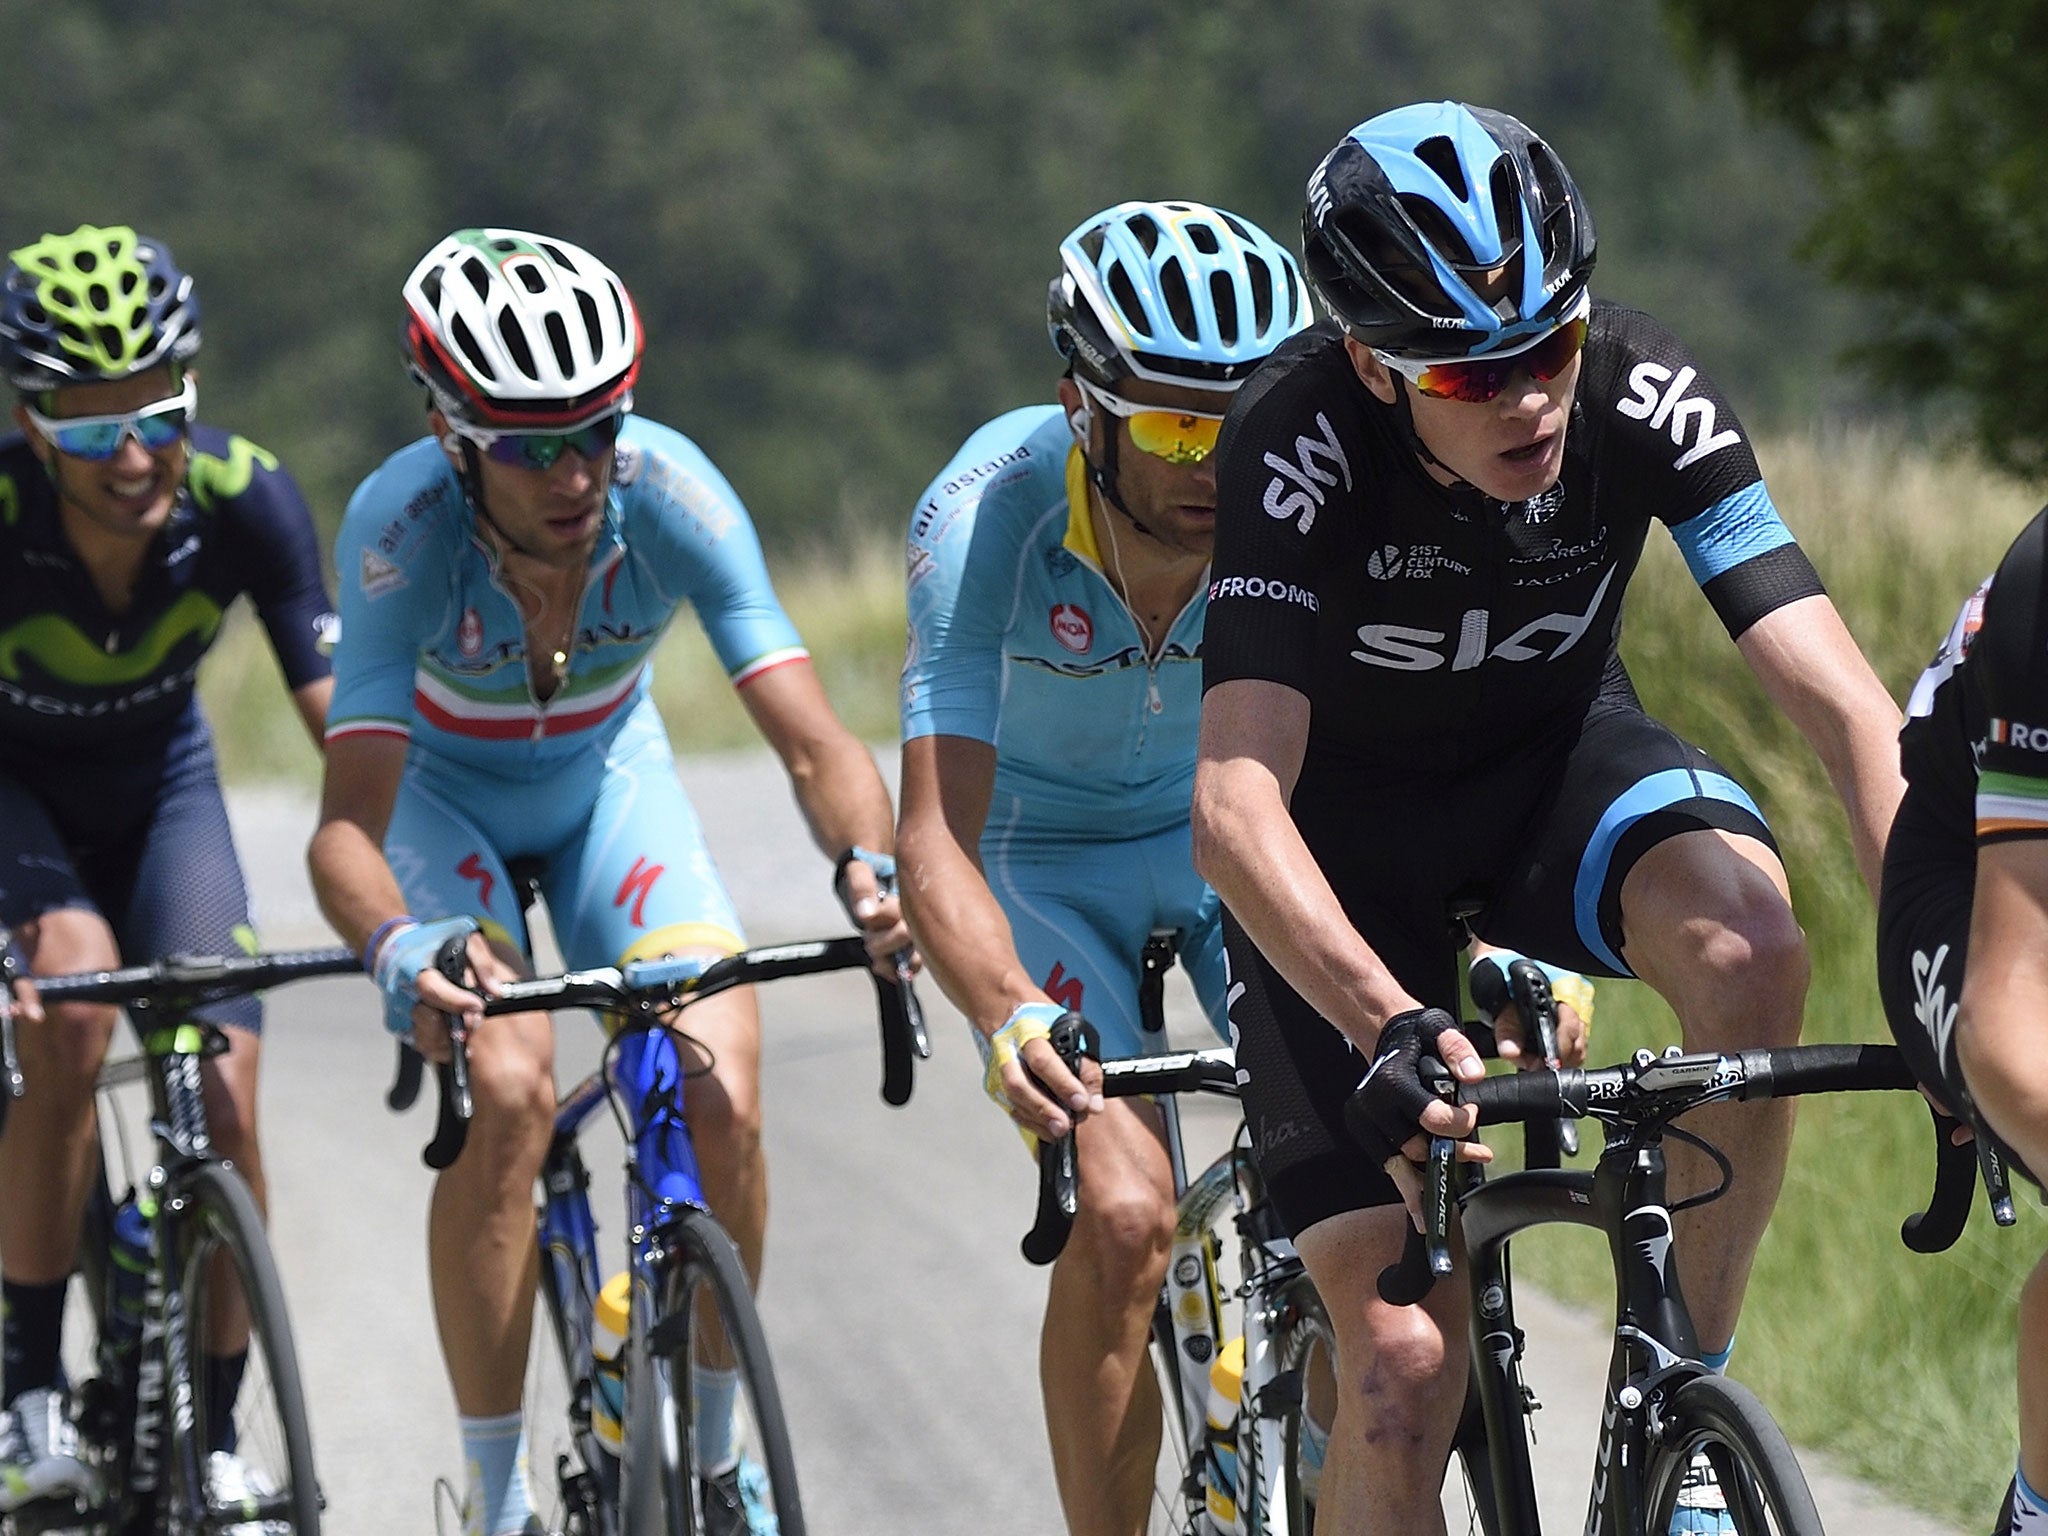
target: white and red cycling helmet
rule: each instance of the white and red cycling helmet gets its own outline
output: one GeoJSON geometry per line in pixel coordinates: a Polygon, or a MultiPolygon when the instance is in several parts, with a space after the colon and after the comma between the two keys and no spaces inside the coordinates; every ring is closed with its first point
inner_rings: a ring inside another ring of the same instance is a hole
{"type": "Polygon", "coordinates": [[[630,406],[644,342],[637,313],[622,281],[611,269],[577,245],[547,236],[497,228],[460,229],[437,244],[415,267],[405,283],[406,318],[404,340],[408,367],[444,413],[460,421],[503,431],[560,430],[630,406]]]}

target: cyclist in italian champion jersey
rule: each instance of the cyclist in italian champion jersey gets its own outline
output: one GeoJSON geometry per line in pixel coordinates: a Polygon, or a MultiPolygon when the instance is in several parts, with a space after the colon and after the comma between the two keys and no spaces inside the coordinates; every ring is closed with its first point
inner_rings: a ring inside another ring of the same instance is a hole
{"type": "MultiPolygon", "coordinates": [[[[2048,607],[2042,589],[2048,570],[2048,511],[2021,532],[1989,581],[1967,600],[1938,653],[1911,693],[1900,747],[1908,786],[1887,846],[1878,934],[1879,981],[1891,1030],[1931,1094],[1999,1147],[2030,1178],[2048,1166],[2048,1074],[2044,1074],[2039,1022],[2048,1009],[2048,792],[2048,607]]],[[[2048,1526],[2048,1257],[2043,1257],[2022,1289],[2018,1312],[2019,1465],[1993,1536],[2019,1536],[2048,1526]]]]}
{"type": "MultiPolygon", "coordinates": [[[[56,974],[151,960],[165,954],[255,948],[245,887],[217,780],[211,735],[193,689],[199,665],[236,597],[252,597],[299,712],[317,742],[332,688],[325,646],[334,623],[310,518],[295,482],[266,449],[196,421],[199,298],[166,246],[126,227],[85,227],[14,250],[0,282],[0,367],[17,393],[16,433],[0,439],[0,918],[34,972],[56,974]]],[[[0,1140],[0,1324],[8,1413],[0,1419],[0,1513],[51,1494],[89,1492],[65,1412],[59,1358],[61,1319],[91,1177],[94,1081],[116,1025],[117,1009],[92,1003],[39,1007],[31,997],[20,1040],[25,1089],[0,1140]]],[[[262,1201],[266,1190],[255,1122],[261,1005],[249,998],[197,1010],[225,1030],[230,1049],[202,1065],[213,1140],[262,1201]]],[[[229,1405],[247,1352],[234,1348],[243,1320],[218,1317],[205,1369],[217,1373],[211,1401],[229,1405]]]]}
{"type": "MultiPolygon", "coordinates": [[[[836,718],[770,585],[753,527],[733,489],[687,437],[629,413],[643,343],[637,314],[619,277],[583,249],[546,236],[483,228],[456,232],[424,256],[406,283],[408,364],[427,392],[431,435],[392,456],[352,497],[338,545],[343,619],[320,824],[308,856],[323,909],[380,982],[388,1027],[445,1061],[448,1014],[468,1029],[476,1109],[465,1152],[435,1185],[428,1232],[434,1299],[469,1465],[465,1529],[486,1536],[530,1528],[520,1409],[535,1280],[533,1186],[553,1123],[552,1032],[546,1013],[480,1020],[477,995],[528,969],[528,940],[508,862],[536,860],[555,935],[572,968],[665,954],[728,954],[744,947],[738,918],[711,861],[648,692],[647,657],[679,607],[693,608],[755,723],[782,759],[819,846],[842,857],[836,882],[882,967],[909,939],[883,886],[893,834],[888,795],[869,753],[836,718]],[[474,992],[438,974],[433,956],[449,936],[466,935],[474,992]]],[[[690,1034],[707,1055],[684,1089],[708,1198],[756,1274],[767,1212],[758,1104],[758,1017],[751,992],[736,991],[691,1010],[690,1034]]],[[[729,1442],[736,1377],[708,1370],[694,1390],[699,1435],[729,1442]]],[[[705,1494],[730,1529],[747,1530],[738,1466],[705,1494]]]]}
{"type": "MultiPolygon", "coordinates": [[[[1219,443],[1218,522],[1193,823],[1197,865],[1222,895],[1247,1115],[1274,1200],[1335,1320],[1345,1389],[1318,1512],[1344,1530],[1440,1530],[1438,1487],[1465,1388],[1463,1303],[1442,1285],[1419,1310],[1386,1307],[1373,1278],[1401,1254],[1427,1130],[1468,1136],[1472,1117],[1428,1098],[1413,1065],[1428,1050],[1469,1078],[1481,1065],[1450,1024],[1456,996],[1446,908],[1471,911],[1477,936],[1605,975],[1639,975],[1672,1004],[1690,1049],[1765,1046],[1797,1039],[1809,964],[1768,827],[1747,793],[1705,755],[1644,714],[1615,650],[1623,592],[1652,520],[1665,523],[1744,658],[1820,756],[1845,805],[1860,869],[1875,892],[1884,837],[1901,789],[1894,738],[1898,716],[1774,508],[1733,411],[1680,343],[1649,317],[1590,298],[1594,229],[1582,197],[1551,147],[1506,115],[1447,102],[1403,108],[1360,124],[1308,181],[1303,265],[1333,320],[1281,347],[1241,391],[1219,443]]],[[[1677,1218],[1688,1224],[1684,1284],[1710,1360],[1725,1361],[1753,1254],[1783,1174],[1792,1112],[1772,1104],[1711,1110],[1701,1133],[1731,1150],[1737,1176],[1730,1196],[1677,1218]]],[[[1672,1148],[1673,1194],[1697,1193],[1719,1175],[1692,1149],[1672,1148]]],[[[1680,1514],[1693,1529],[1718,1528],[1717,1489],[1699,1487],[1680,1514]]]]}
{"type": "Polygon", "coordinates": [[[1094,215],[1066,237],[1048,299],[1048,330],[1067,368],[1057,403],[1006,412],[974,433],[918,501],[907,546],[910,648],[903,679],[902,844],[910,918],[935,977],[978,1032],[988,1093],[1031,1135],[1058,1136],[1077,1121],[1086,1171],[1073,1236],[1051,1276],[1040,1370],[1054,1467],[1069,1530],[1078,1533],[1143,1531],[1161,1415],[1145,1344],[1174,1226],[1174,1187],[1155,1110],[1143,1100],[1102,1101],[1069,1073],[1044,1037],[1069,1007],[1096,1024],[1108,1060],[1139,1054],[1139,956],[1151,931],[1178,930],[1181,957],[1204,1010],[1222,1033],[1226,982],[1216,897],[1193,871],[1187,835],[1215,490],[1211,447],[1233,391],[1258,362],[1310,319],[1306,289],[1291,254],[1246,220],[1203,204],[1127,202],[1094,215]]]}

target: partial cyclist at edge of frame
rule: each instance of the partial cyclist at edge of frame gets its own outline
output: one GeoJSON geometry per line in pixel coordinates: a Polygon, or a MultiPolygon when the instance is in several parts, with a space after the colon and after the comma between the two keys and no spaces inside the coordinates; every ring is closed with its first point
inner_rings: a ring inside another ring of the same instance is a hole
{"type": "MultiPolygon", "coordinates": [[[[251,597],[299,717],[318,743],[333,686],[326,651],[335,622],[310,515],[294,479],[267,448],[198,420],[199,289],[163,241],[125,226],[84,226],[14,249],[0,278],[0,369],[15,392],[14,431],[0,440],[0,644],[9,659],[0,684],[0,914],[30,972],[48,975],[112,968],[176,953],[254,952],[247,891],[218,783],[211,732],[194,690],[198,665],[238,596],[251,597]]],[[[61,1320],[97,1155],[93,1087],[119,1018],[110,1004],[41,1004],[25,989],[19,1035],[24,1092],[0,1138],[0,1334],[6,1413],[0,1415],[0,1513],[54,1499],[95,1502],[61,1372],[61,1320]]],[[[255,1114],[263,1009],[253,996],[204,1004],[196,1016],[221,1027],[229,1048],[201,1067],[211,1139],[263,1204],[266,1189],[255,1114]]],[[[229,1301],[208,1319],[205,1364],[214,1401],[233,1402],[246,1361],[246,1317],[229,1301]]],[[[224,1499],[246,1482],[227,1447],[217,1445],[210,1477],[224,1499]]]]}

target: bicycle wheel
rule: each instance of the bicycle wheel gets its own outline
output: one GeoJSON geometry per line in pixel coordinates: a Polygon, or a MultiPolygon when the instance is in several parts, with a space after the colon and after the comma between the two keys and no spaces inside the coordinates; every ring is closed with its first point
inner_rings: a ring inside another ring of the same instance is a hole
{"type": "Polygon", "coordinates": [[[232,1530],[239,1536],[318,1536],[321,1504],[297,1357],[277,1270],[253,1196],[239,1175],[225,1165],[207,1162],[192,1169],[161,1219],[171,1222],[169,1278],[181,1303],[185,1325],[166,1340],[169,1402],[177,1403],[180,1374],[191,1393],[191,1424],[173,1458],[172,1495],[182,1506],[169,1525],[195,1531],[232,1530]],[[218,1326],[223,1316],[246,1318],[247,1353],[238,1381],[208,1351],[209,1320],[218,1326]]]}
{"type": "MultiPolygon", "coordinates": [[[[1146,1536],[1200,1536],[1202,1528],[1198,1515],[1204,1496],[1205,1483],[1200,1463],[1205,1447],[1200,1439],[1191,1442],[1178,1405],[1181,1401],[1182,1375],[1169,1316],[1163,1304],[1155,1317],[1148,1352],[1160,1407],[1161,1432],[1151,1505],[1147,1515],[1146,1536]]],[[[1190,1364],[1189,1373],[1202,1372],[1201,1383],[1205,1391],[1207,1366],[1190,1364]]]]}
{"type": "Polygon", "coordinates": [[[1822,1536],[1822,1524],[1791,1446],[1750,1390],[1721,1376],[1705,1375],[1687,1382],[1675,1393],[1662,1444],[1652,1449],[1646,1471],[1647,1536],[1665,1536],[1696,1455],[1711,1465],[1729,1519],[1739,1536],[1822,1536]]]}
{"type": "Polygon", "coordinates": [[[647,1332],[645,1360],[633,1359],[626,1370],[627,1424],[623,1475],[629,1536],[804,1536],[805,1527],[793,1454],[764,1334],[737,1247],[708,1211],[682,1211],[667,1231],[669,1254],[659,1288],[659,1316],[647,1332]],[[729,1415],[716,1405],[729,1400],[729,1415]]]}

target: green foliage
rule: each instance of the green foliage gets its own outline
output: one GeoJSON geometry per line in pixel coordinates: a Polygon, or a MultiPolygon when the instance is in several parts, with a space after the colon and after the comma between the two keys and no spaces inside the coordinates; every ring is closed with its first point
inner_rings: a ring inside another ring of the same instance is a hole
{"type": "Polygon", "coordinates": [[[1852,353],[1872,378],[1899,395],[1960,405],[1982,450],[1994,462],[2035,474],[2048,468],[2048,340],[2033,307],[2048,278],[2048,144],[2039,131],[2040,104],[2048,92],[2048,10],[2027,0],[1665,0],[1700,58],[1730,58],[1756,102],[1819,147],[1824,201],[1809,242],[1834,275],[1866,298],[1852,353]]]}
{"type": "Polygon", "coordinates": [[[1003,409],[1049,397],[1055,360],[1043,336],[1043,298],[1060,236],[1094,210],[1127,197],[1196,197],[1236,209],[1292,242],[1305,175],[1340,134],[1370,113],[1422,97],[1455,96],[1508,107],[1552,137],[1586,186],[1603,229],[1601,288],[1670,320],[1718,377],[1738,380],[1751,423],[1849,399],[1831,368],[1845,313],[1790,256],[1791,237],[1815,198],[1802,152],[1788,133],[1746,127],[1725,83],[1688,81],[1659,30],[1631,8],[1542,0],[1511,8],[1472,3],[1214,3],[888,0],[592,0],[568,9],[496,0],[362,0],[346,8],[297,0],[0,0],[0,30],[16,63],[0,102],[0,241],[11,246],[82,221],[131,223],[164,238],[199,279],[206,311],[205,413],[281,454],[330,530],[353,484],[421,427],[420,400],[397,369],[398,289],[416,257],[449,229],[481,222],[542,229],[587,244],[619,269],[640,302],[651,343],[640,407],[696,437],[739,487],[772,545],[845,520],[895,528],[923,484],[973,427],[1003,409]]]}

